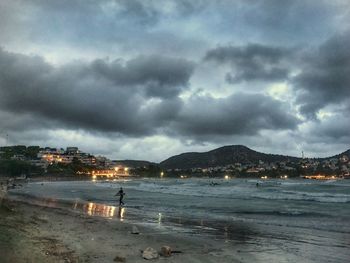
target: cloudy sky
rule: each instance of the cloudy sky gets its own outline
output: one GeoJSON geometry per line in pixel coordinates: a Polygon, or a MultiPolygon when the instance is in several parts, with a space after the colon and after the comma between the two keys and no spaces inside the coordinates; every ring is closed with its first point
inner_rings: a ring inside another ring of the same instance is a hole
{"type": "Polygon", "coordinates": [[[8,133],[8,144],[38,145],[55,147],[78,146],[84,151],[105,155],[113,159],[142,159],[160,161],[172,155],[187,151],[206,151],[223,145],[242,144],[259,151],[300,156],[303,150],[307,156],[326,156],[336,154],[350,148],[350,4],[348,0],[238,0],[234,1],[190,0],[59,0],[0,0],[0,145],[5,145],[8,133]]]}

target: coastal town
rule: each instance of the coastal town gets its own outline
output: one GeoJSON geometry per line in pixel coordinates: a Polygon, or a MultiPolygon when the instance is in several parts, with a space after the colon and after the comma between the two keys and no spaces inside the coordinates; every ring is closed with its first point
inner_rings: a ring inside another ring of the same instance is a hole
{"type": "Polygon", "coordinates": [[[59,174],[72,175],[70,174],[83,175],[90,175],[95,178],[100,177],[118,177],[129,176],[129,168],[119,162],[111,160],[103,156],[97,156],[81,151],[78,147],[56,148],[47,147],[41,148],[38,146],[10,146],[8,147],[0,147],[0,161],[10,164],[2,169],[3,170],[9,169],[8,173],[18,175],[18,173],[32,175],[59,174]],[[17,169],[11,171],[11,164],[18,166],[17,169]]]}
{"type": "Polygon", "coordinates": [[[20,146],[14,146],[0,147],[0,171],[5,172],[9,175],[59,175],[90,176],[95,179],[102,178],[133,176],[172,177],[185,178],[190,176],[207,177],[223,177],[227,178],[236,177],[259,177],[263,179],[272,178],[280,178],[285,179],[291,177],[300,177],[310,179],[329,179],[350,178],[350,160],[349,155],[345,154],[330,158],[298,158],[292,157],[283,161],[255,161],[234,162],[230,164],[222,165],[207,165],[200,167],[180,168],[170,168],[162,163],[158,164],[152,163],[145,161],[131,161],[127,162],[123,161],[111,160],[104,156],[84,152],[77,147],[56,148],[46,147],[42,148],[38,146],[20,146]]]}
{"type": "Polygon", "coordinates": [[[311,159],[306,158],[296,161],[267,162],[259,161],[256,163],[236,163],[224,166],[218,166],[203,168],[191,168],[190,170],[174,169],[168,169],[167,172],[189,172],[192,174],[216,174],[221,173],[231,175],[243,175],[249,177],[261,177],[263,180],[269,177],[285,179],[289,177],[298,177],[298,176],[309,179],[322,179],[350,178],[350,161],[348,156],[345,155],[339,158],[334,158],[322,160],[318,159],[311,159]]]}

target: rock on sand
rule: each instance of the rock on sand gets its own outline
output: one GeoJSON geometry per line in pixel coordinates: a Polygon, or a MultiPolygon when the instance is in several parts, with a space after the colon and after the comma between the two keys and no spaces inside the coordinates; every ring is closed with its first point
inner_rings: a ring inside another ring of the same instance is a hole
{"type": "Polygon", "coordinates": [[[143,258],[149,260],[158,258],[159,255],[157,251],[154,249],[150,247],[147,248],[143,251],[142,256],[143,258]]]}

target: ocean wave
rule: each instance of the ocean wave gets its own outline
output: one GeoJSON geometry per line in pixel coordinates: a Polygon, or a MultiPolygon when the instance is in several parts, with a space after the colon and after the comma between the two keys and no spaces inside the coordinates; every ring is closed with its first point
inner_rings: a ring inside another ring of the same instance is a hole
{"type": "MultiPolygon", "coordinates": [[[[254,198],[272,200],[313,201],[327,203],[350,203],[350,194],[346,194],[330,192],[312,192],[288,190],[288,188],[279,186],[273,187],[263,187],[264,185],[258,188],[253,183],[241,183],[221,181],[219,185],[211,186],[208,181],[199,182],[187,181],[182,181],[180,180],[175,182],[171,181],[141,181],[133,182],[122,186],[130,189],[147,192],[167,194],[189,196],[218,198],[239,199],[249,199],[254,198]]],[[[121,187],[120,183],[109,182],[107,183],[96,183],[96,185],[101,187],[116,188],[121,187]]]]}
{"type": "Polygon", "coordinates": [[[285,191],[277,194],[255,194],[251,196],[254,198],[266,199],[273,200],[279,200],[310,201],[326,203],[350,203],[350,195],[342,194],[319,193],[297,192],[285,191]]]}
{"type": "MultiPolygon", "coordinates": [[[[209,197],[232,197],[233,195],[242,196],[242,194],[251,191],[250,189],[256,189],[250,186],[228,185],[229,186],[222,185],[212,186],[208,183],[202,184],[189,183],[171,184],[161,184],[145,182],[140,182],[142,183],[128,185],[126,189],[131,189],[135,190],[148,192],[168,194],[190,196],[195,196],[200,197],[204,196],[209,197]]],[[[112,187],[117,188],[121,185],[114,185],[102,183],[103,184],[97,184],[102,187],[112,187]]]]}
{"type": "Polygon", "coordinates": [[[255,215],[278,216],[304,216],[310,217],[314,216],[318,217],[323,216],[327,216],[325,215],[320,213],[310,212],[301,211],[297,210],[285,211],[272,210],[274,211],[235,211],[234,214],[251,215],[255,215]]]}

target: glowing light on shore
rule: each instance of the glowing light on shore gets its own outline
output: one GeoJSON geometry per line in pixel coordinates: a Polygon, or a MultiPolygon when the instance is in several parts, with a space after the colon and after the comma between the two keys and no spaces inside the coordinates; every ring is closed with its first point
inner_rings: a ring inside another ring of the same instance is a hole
{"type": "Polygon", "coordinates": [[[125,212],[125,208],[123,207],[121,208],[120,209],[120,214],[119,218],[120,216],[120,221],[123,221],[124,219],[125,212]]]}
{"type": "Polygon", "coordinates": [[[87,214],[90,216],[94,215],[93,214],[94,204],[90,202],[88,205],[87,214]]]}
{"type": "Polygon", "coordinates": [[[227,175],[226,174],[224,178],[227,180],[231,178],[227,175]]]}
{"type": "MultiPolygon", "coordinates": [[[[84,206],[84,212],[90,216],[99,216],[107,218],[111,218],[115,216],[115,212],[116,208],[114,206],[110,206],[91,202],[84,206]]],[[[75,204],[74,209],[77,209],[77,205],[76,206],[75,204]]]]}
{"type": "Polygon", "coordinates": [[[334,175],[323,175],[320,174],[316,175],[312,175],[304,176],[305,179],[323,180],[329,180],[338,179],[338,177],[334,175]]]}
{"type": "Polygon", "coordinates": [[[158,224],[161,225],[162,217],[162,213],[158,213],[158,224]]]}
{"type": "Polygon", "coordinates": [[[107,216],[111,217],[114,217],[115,213],[115,207],[113,206],[111,206],[109,210],[109,215],[107,216]]]}

